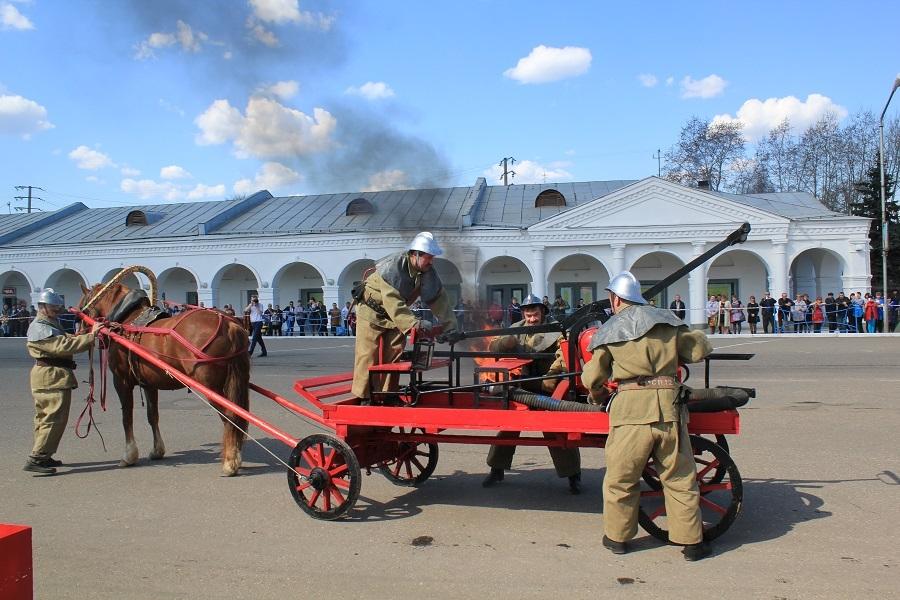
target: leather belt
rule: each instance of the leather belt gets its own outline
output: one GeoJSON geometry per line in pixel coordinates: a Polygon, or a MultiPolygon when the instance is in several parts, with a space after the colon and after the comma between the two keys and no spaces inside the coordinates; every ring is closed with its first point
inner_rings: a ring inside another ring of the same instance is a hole
{"type": "Polygon", "coordinates": [[[680,384],[673,377],[669,376],[640,376],[640,377],[618,381],[618,391],[640,390],[649,389],[673,389],[680,384]]]}
{"type": "Polygon", "coordinates": [[[42,367],[52,367],[70,369],[76,369],[77,366],[74,360],[57,358],[39,358],[35,360],[35,365],[42,367]]]}

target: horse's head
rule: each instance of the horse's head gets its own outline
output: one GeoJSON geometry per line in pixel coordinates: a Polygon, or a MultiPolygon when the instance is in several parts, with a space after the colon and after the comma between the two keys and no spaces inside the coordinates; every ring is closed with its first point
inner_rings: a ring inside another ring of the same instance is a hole
{"type": "Polygon", "coordinates": [[[92,318],[108,317],[113,307],[129,292],[129,288],[120,283],[115,283],[111,285],[100,283],[88,288],[83,285],[81,287],[83,294],[77,306],[77,308],[92,318]]]}

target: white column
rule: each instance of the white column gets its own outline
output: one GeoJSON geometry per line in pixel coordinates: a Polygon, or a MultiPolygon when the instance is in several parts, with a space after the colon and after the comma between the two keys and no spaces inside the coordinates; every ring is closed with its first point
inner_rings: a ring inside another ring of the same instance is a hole
{"type": "MultiPolygon", "coordinates": [[[[700,328],[704,328],[706,324],[705,308],[707,297],[707,277],[708,263],[704,263],[689,273],[689,298],[686,304],[688,315],[687,322],[693,327],[700,328]]],[[[696,241],[691,243],[693,248],[692,256],[695,258],[703,254],[706,243],[702,241],[696,241]]]]}
{"type": "MultiPolygon", "coordinates": [[[[198,305],[201,305],[205,307],[211,307],[216,306],[220,308],[217,303],[218,301],[218,289],[210,287],[209,282],[198,282],[198,305]]],[[[243,306],[239,307],[235,307],[236,312],[239,312],[238,308],[243,309],[243,306]]]]}
{"type": "Polygon", "coordinates": [[[614,277],[619,273],[625,270],[625,244],[612,244],[611,247],[613,256],[612,273],[610,273],[610,277],[614,277]]]}
{"type": "Polygon", "coordinates": [[[781,293],[786,292],[790,295],[790,288],[788,276],[788,268],[786,262],[786,242],[773,241],[772,246],[772,273],[769,274],[769,290],[773,298],[780,298],[781,293]]]}
{"type": "Polygon", "coordinates": [[[532,267],[534,279],[532,283],[532,293],[540,297],[547,294],[546,289],[547,285],[545,269],[545,246],[532,247],[532,267]]]}
{"type": "MultiPolygon", "coordinates": [[[[337,303],[339,309],[343,305],[339,296],[339,286],[335,285],[327,285],[323,285],[323,302],[327,310],[332,308],[332,303],[337,303]]],[[[329,279],[328,281],[334,281],[329,279]]]]}

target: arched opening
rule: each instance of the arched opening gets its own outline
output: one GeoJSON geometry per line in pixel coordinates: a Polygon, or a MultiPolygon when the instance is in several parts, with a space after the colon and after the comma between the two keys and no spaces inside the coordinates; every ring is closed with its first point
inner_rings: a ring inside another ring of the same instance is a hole
{"type": "Polygon", "coordinates": [[[356,198],[347,205],[345,212],[346,216],[363,215],[373,214],[375,211],[374,207],[366,198],[356,198]]]}
{"type": "MultiPolygon", "coordinates": [[[[142,274],[140,278],[134,273],[130,273],[121,279],[119,282],[131,289],[140,289],[142,285],[141,280],[147,281],[142,274]]],[[[121,272],[122,268],[118,268],[108,271],[102,278],[101,282],[105,283],[110,281],[114,277],[121,272]]]]}
{"type": "Polygon", "coordinates": [[[548,207],[566,207],[566,200],[563,194],[554,189],[547,189],[538,194],[535,201],[535,208],[548,207]]]}
{"type": "Polygon", "coordinates": [[[521,301],[529,292],[532,276],[527,266],[518,258],[507,256],[501,256],[486,261],[480,269],[478,281],[481,304],[487,308],[496,305],[504,309],[510,305],[513,296],[521,301]]]}
{"type": "Polygon", "coordinates": [[[461,298],[462,278],[460,273],[455,264],[448,260],[440,258],[434,258],[433,267],[441,279],[442,284],[448,295],[451,307],[456,305],[461,298]]]}
{"type": "Polygon", "coordinates": [[[166,301],[181,304],[198,305],[198,284],[194,275],[186,269],[179,267],[172,267],[161,272],[157,278],[159,288],[158,293],[160,302],[166,301]]]}
{"type": "Polygon", "coordinates": [[[6,309],[7,313],[22,302],[27,305],[31,305],[31,297],[32,287],[23,273],[16,271],[8,271],[0,275],[0,287],[2,287],[2,306],[6,309]]]}
{"type": "Polygon", "coordinates": [[[608,270],[599,260],[591,256],[583,254],[574,254],[565,257],[558,261],[550,270],[548,276],[548,293],[552,295],[549,300],[554,301],[556,296],[561,297],[569,307],[569,313],[578,306],[579,301],[588,304],[604,296],[603,289],[610,277],[608,270]]]}
{"type": "Polygon", "coordinates": [[[791,296],[794,297],[799,294],[807,294],[813,299],[820,296],[824,298],[828,292],[833,292],[836,296],[843,288],[842,278],[844,270],[843,260],[835,253],[823,248],[813,248],[801,252],[792,261],[790,270],[791,284],[791,296]]]}
{"type": "Polygon", "coordinates": [[[340,299],[350,299],[352,290],[357,284],[363,280],[363,276],[376,266],[374,259],[359,259],[347,265],[343,270],[338,279],[339,295],[340,299]]]}
{"type": "MultiPolygon", "coordinates": [[[[644,292],[665,278],[685,264],[680,258],[667,252],[655,251],[639,257],[633,264],[630,270],[641,283],[644,292]]],[[[667,288],[663,290],[650,300],[658,307],[668,307],[674,299],[675,295],[679,295],[690,312],[689,299],[689,279],[686,275],[667,288]]]]}
{"type": "Polygon", "coordinates": [[[315,298],[319,302],[323,301],[323,288],[324,282],[321,274],[315,267],[307,263],[295,262],[282,267],[275,276],[273,282],[274,303],[284,307],[291,301],[304,304],[308,303],[311,298],[315,298]]]}
{"type": "Polygon", "coordinates": [[[708,269],[706,296],[723,294],[726,298],[737,297],[745,306],[752,294],[758,303],[768,290],[768,274],[766,264],[757,254],[744,250],[731,250],[717,256],[708,269]]]}
{"type": "Polygon", "coordinates": [[[128,213],[126,217],[126,226],[130,226],[147,225],[148,221],[146,213],[140,210],[133,210],[128,213]]]}
{"type": "Polygon", "coordinates": [[[259,281],[251,269],[244,265],[237,263],[233,263],[220,269],[214,277],[212,283],[213,298],[217,306],[232,305],[238,314],[249,304],[251,296],[258,294],[259,281]]]}
{"type": "Polygon", "coordinates": [[[73,269],[63,268],[50,275],[43,287],[52,289],[62,296],[66,307],[73,306],[77,303],[83,294],[82,286],[88,287],[87,282],[83,276],[73,269]]]}

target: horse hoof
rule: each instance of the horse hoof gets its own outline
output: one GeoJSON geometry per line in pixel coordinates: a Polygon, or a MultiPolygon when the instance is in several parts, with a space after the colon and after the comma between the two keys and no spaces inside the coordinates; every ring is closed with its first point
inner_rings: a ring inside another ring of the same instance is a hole
{"type": "Polygon", "coordinates": [[[149,459],[154,461],[163,459],[165,457],[165,453],[163,452],[151,452],[149,455],[149,459]]]}
{"type": "Polygon", "coordinates": [[[127,461],[123,459],[119,461],[118,466],[123,468],[132,466],[136,463],[132,462],[127,462],[127,461]]]}
{"type": "Polygon", "coordinates": [[[222,467],[223,475],[227,477],[232,477],[238,475],[239,470],[242,462],[238,459],[237,460],[231,461],[227,460],[223,462],[222,467]]]}

